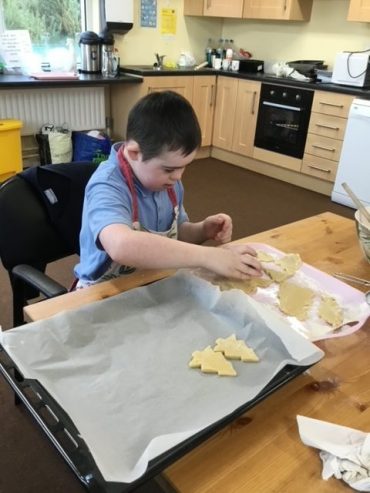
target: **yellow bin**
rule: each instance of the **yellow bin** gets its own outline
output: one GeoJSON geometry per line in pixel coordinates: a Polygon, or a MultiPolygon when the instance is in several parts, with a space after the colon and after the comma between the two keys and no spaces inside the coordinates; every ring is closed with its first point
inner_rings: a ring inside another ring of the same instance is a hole
{"type": "Polygon", "coordinates": [[[14,119],[5,119],[0,121],[0,182],[4,181],[13,175],[23,170],[20,130],[22,126],[22,121],[14,119]]]}

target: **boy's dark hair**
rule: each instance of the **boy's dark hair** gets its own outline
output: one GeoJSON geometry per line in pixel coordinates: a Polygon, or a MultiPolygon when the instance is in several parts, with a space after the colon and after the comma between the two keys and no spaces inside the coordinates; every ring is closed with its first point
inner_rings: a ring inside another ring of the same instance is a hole
{"type": "Polygon", "coordinates": [[[128,117],[126,139],[136,141],[139,145],[143,156],[143,160],[147,160],[158,156],[164,152],[181,150],[183,155],[187,156],[199,147],[201,143],[201,132],[197,118],[191,104],[181,95],[172,91],[163,91],[161,92],[153,92],[140,99],[131,110],[128,117]]]}

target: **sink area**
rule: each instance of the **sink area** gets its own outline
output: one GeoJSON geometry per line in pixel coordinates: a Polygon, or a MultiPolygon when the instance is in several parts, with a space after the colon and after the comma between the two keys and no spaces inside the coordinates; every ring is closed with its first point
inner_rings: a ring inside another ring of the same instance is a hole
{"type": "Polygon", "coordinates": [[[122,73],[140,74],[138,75],[144,74],[150,72],[153,74],[158,74],[158,75],[162,74],[175,73],[194,72],[194,67],[184,67],[178,68],[180,67],[169,68],[165,67],[158,69],[152,65],[126,65],[120,67],[121,74],[122,73]]]}

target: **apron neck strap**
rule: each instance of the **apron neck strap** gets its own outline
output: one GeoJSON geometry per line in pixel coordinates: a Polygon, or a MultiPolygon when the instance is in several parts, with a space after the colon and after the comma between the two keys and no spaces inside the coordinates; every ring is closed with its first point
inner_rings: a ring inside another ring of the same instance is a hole
{"type": "MultiPolygon", "coordinates": [[[[134,179],[132,170],[123,153],[123,146],[121,146],[117,153],[119,165],[120,170],[127,183],[129,189],[131,194],[132,200],[133,211],[132,216],[133,222],[138,222],[138,202],[137,193],[134,184],[134,179]]],[[[167,189],[168,195],[174,209],[177,207],[177,199],[175,191],[173,187],[167,189]]]]}

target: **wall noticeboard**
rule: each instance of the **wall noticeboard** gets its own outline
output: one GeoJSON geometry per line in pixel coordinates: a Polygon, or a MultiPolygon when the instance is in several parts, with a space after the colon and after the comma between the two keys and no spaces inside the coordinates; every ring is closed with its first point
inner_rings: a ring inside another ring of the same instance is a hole
{"type": "Polygon", "coordinates": [[[141,0],[141,24],[140,22],[141,27],[150,27],[155,28],[157,25],[157,0],[141,0]]]}

